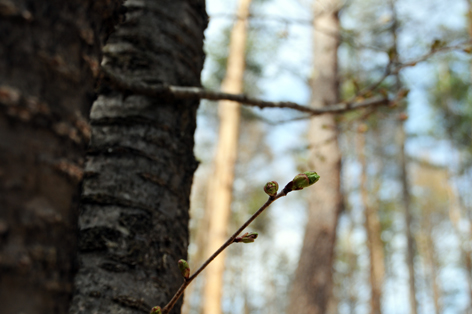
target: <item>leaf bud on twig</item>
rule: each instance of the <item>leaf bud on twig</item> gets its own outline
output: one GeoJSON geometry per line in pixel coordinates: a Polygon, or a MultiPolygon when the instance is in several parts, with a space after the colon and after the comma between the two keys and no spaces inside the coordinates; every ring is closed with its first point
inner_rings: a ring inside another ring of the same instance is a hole
{"type": "Polygon", "coordinates": [[[296,175],[293,180],[292,190],[300,190],[311,185],[312,185],[317,182],[320,178],[320,177],[316,172],[310,171],[309,171],[296,175]]]}
{"type": "Polygon", "coordinates": [[[257,237],[258,237],[258,233],[254,232],[250,233],[245,232],[247,233],[244,234],[240,237],[235,238],[234,242],[237,242],[250,243],[254,242],[257,237]]]}
{"type": "Polygon", "coordinates": [[[188,262],[182,259],[178,261],[178,266],[181,272],[182,276],[186,279],[188,279],[190,274],[190,268],[188,262]]]}
{"type": "Polygon", "coordinates": [[[162,312],[160,306],[156,306],[152,308],[150,314],[161,314],[162,312]]]}
{"type": "Polygon", "coordinates": [[[270,196],[276,196],[279,186],[277,182],[275,181],[270,181],[269,183],[268,181],[264,187],[264,192],[270,196]]]}

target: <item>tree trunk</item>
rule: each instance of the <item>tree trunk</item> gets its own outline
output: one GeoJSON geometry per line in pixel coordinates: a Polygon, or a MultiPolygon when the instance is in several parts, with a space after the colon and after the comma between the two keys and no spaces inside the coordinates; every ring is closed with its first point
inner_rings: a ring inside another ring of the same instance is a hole
{"type": "MultiPolygon", "coordinates": [[[[472,262],[471,251],[468,244],[472,241],[471,237],[472,233],[469,227],[469,232],[464,233],[459,227],[459,222],[464,219],[470,226],[470,218],[468,214],[468,210],[466,209],[458,190],[453,185],[449,185],[447,192],[449,196],[449,216],[456,235],[460,242],[461,258],[464,264],[468,284],[469,304],[469,309],[472,309],[472,262]],[[465,213],[464,217],[461,216],[465,213]]],[[[461,160],[459,157],[459,160],[455,161],[457,164],[461,164],[461,160]]],[[[452,181],[451,174],[449,174],[449,180],[452,181]]]]}
{"type": "MultiPolygon", "coordinates": [[[[441,291],[440,287],[438,283],[438,263],[436,255],[436,250],[434,246],[433,233],[432,222],[431,216],[433,213],[425,210],[421,225],[424,237],[422,248],[426,268],[429,274],[430,281],[429,285],[432,289],[433,295],[434,313],[438,314],[442,313],[441,296],[441,291]]],[[[429,207],[434,209],[434,205],[429,207]]]]}
{"type": "Polygon", "coordinates": [[[369,203],[367,180],[367,165],[365,153],[365,133],[359,133],[357,141],[358,143],[358,155],[362,170],[361,171],[361,180],[360,184],[361,193],[361,197],[365,212],[365,227],[367,235],[368,248],[370,253],[370,272],[371,298],[370,302],[371,306],[371,314],[381,314],[381,302],[384,272],[385,272],[383,247],[381,239],[381,227],[377,211],[369,203]]]}
{"type": "MultiPolygon", "coordinates": [[[[221,101],[219,107],[220,126],[214,173],[211,179],[208,197],[208,211],[210,215],[208,235],[207,257],[214,253],[227,239],[227,229],[231,210],[232,192],[234,176],[234,170],[237,157],[240,117],[240,103],[229,101],[221,101]]],[[[239,94],[243,92],[243,77],[245,66],[245,57],[247,30],[247,20],[251,0],[239,0],[238,18],[232,30],[229,50],[227,71],[221,87],[223,92],[239,94]]],[[[213,261],[206,270],[206,279],[203,300],[203,314],[221,314],[221,300],[223,288],[223,279],[225,256],[224,252],[213,261]]]]}
{"type": "MultiPolygon", "coordinates": [[[[341,158],[337,138],[337,126],[333,115],[324,115],[311,120],[309,134],[310,148],[310,169],[318,171],[322,182],[311,191],[309,206],[309,215],[299,263],[296,273],[291,295],[289,313],[305,313],[316,314],[325,313],[332,291],[332,267],[338,217],[342,207],[342,197],[340,189],[340,180],[341,158]]],[[[336,102],[338,98],[337,56],[339,25],[338,15],[339,2],[335,0],[322,2],[314,1],[315,23],[323,32],[314,31],[314,61],[311,106],[317,108],[336,102]]]]}
{"type": "Polygon", "coordinates": [[[1,312],[5,314],[15,313],[42,314],[67,312],[72,294],[73,277],[77,267],[75,258],[77,249],[76,232],[79,192],[79,183],[82,177],[85,149],[91,133],[86,119],[94,96],[94,77],[97,73],[102,43],[119,18],[118,10],[119,1],[89,0],[49,1],[19,1],[0,0],[0,7],[0,296],[1,312]]]}
{"type": "MultiPolygon", "coordinates": [[[[75,281],[76,289],[70,313],[147,313],[155,305],[165,306],[183,281],[177,266],[178,259],[186,259],[188,240],[188,213],[190,189],[197,164],[193,154],[194,134],[198,101],[167,98],[148,97],[117,89],[111,83],[103,82],[100,95],[93,105],[91,113],[92,138],[86,162],[79,220],[79,245],[80,269],[75,281]]],[[[127,0],[124,5],[127,11],[126,21],[117,28],[104,48],[103,66],[128,80],[152,84],[157,83],[199,87],[203,59],[203,31],[207,23],[204,1],[190,0],[171,1],[127,0]]],[[[180,313],[179,302],[171,313],[180,313]]]]}
{"type": "MultiPolygon", "coordinates": [[[[400,121],[398,125],[399,159],[400,175],[400,179],[402,190],[402,203],[405,215],[404,214],[405,224],[405,230],[407,241],[406,261],[409,274],[409,292],[410,314],[417,314],[418,306],[416,296],[415,269],[414,268],[415,246],[412,228],[412,221],[410,187],[407,168],[408,164],[405,151],[406,133],[404,127],[404,121],[400,121]]],[[[393,62],[399,64],[400,62],[398,55],[398,19],[395,4],[395,0],[391,0],[390,5],[393,17],[392,31],[393,43],[393,62]]],[[[397,72],[395,76],[395,82],[394,91],[397,92],[401,89],[402,85],[399,73],[397,72]]],[[[406,105],[403,105],[401,109],[406,110],[406,105]]]]}
{"type": "Polygon", "coordinates": [[[400,155],[400,164],[401,172],[402,198],[405,216],[405,226],[407,242],[407,263],[409,275],[409,290],[410,314],[417,314],[417,308],[415,274],[414,266],[415,248],[414,239],[412,230],[412,225],[411,202],[409,180],[408,182],[407,164],[405,150],[405,144],[406,136],[403,123],[402,121],[398,128],[399,135],[400,155]]]}

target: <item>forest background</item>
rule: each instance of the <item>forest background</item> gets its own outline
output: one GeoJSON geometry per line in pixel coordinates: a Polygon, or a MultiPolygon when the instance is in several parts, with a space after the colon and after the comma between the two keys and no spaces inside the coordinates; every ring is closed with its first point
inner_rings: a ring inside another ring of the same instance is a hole
{"type": "Polygon", "coordinates": [[[255,221],[247,231],[260,233],[255,243],[230,245],[186,290],[184,304],[180,300],[170,313],[407,313],[470,313],[472,301],[471,96],[472,2],[464,0],[444,1],[235,0],[229,1],[173,0],[125,0],[15,1],[0,0],[0,261],[0,303],[5,313],[147,313],[155,305],[164,306],[183,282],[175,261],[188,256],[191,273],[268,197],[261,189],[267,181],[276,180],[283,186],[297,173],[313,169],[322,175],[317,185],[282,198],[255,221]],[[202,80],[204,88],[270,100],[299,102],[278,104],[292,109],[254,108],[227,101],[198,103],[200,98],[223,99],[227,96],[198,89],[202,80]],[[309,115],[336,107],[336,114],[309,115]],[[203,31],[208,26],[203,54],[203,31]],[[190,216],[189,196],[192,187],[190,216]]]}
{"type": "MultiPolygon", "coordinates": [[[[358,136],[365,137],[369,202],[378,210],[385,264],[382,298],[382,313],[408,313],[410,299],[404,214],[399,159],[398,135],[394,135],[395,121],[405,119],[408,180],[411,185],[414,247],[414,265],[418,313],[469,313],[471,301],[470,276],[470,206],[471,174],[468,164],[472,132],[455,119],[464,119],[464,124],[470,124],[470,57],[464,50],[431,55],[426,61],[403,69],[400,74],[403,84],[409,91],[405,110],[380,110],[370,113],[347,114],[339,117],[339,139],[342,152],[342,186],[344,206],[337,229],[335,260],[333,265],[335,285],[329,313],[366,313],[370,311],[371,284],[369,280],[370,263],[360,182],[361,168],[358,136]],[[458,143],[456,136],[464,137],[463,145],[458,143]]],[[[230,248],[226,262],[222,305],[223,313],[275,313],[287,308],[290,289],[302,245],[304,226],[307,219],[305,198],[283,200],[273,206],[257,227],[263,235],[251,246],[230,248]]],[[[309,81],[312,69],[312,44],[311,1],[253,1],[249,22],[249,45],[247,49],[246,92],[268,100],[287,100],[303,104],[310,99],[309,81]]],[[[234,185],[231,225],[234,229],[257,196],[259,187],[268,179],[282,181],[292,173],[306,169],[308,157],[308,121],[276,122],[300,116],[285,109],[244,110],[234,185]]],[[[391,24],[394,17],[388,2],[380,1],[344,1],[340,10],[341,40],[338,52],[340,89],[343,100],[355,92],[357,83],[364,86],[382,76],[389,59],[388,52],[392,44],[391,24]]],[[[451,46],[469,41],[469,5],[468,1],[394,1],[398,22],[398,49],[401,60],[405,62],[418,59],[432,51],[432,45],[451,46]]],[[[203,102],[200,111],[196,136],[196,155],[202,162],[196,174],[192,197],[192,231],[194,240],[189,246],[190,261],[201,248],[198,235],[204,228],[205,187],[212,168],[218,123],[215,105],[203,102]]],[[[206,32],[207,59],[203,73],[203,80],[207,87],[217,87],[223,75],[229,40],[229,31],[236,19],[237,2],[208,1],[209,26],[206,32]]],[[[204,298],[192,289],[184,309],[191,313],[200,313],[204,298]]],[[[388,81],[382,83],[387,90],[393,84],[388,81]]],[[[201,287],[203,280],[194,284],[201,287]]]]}

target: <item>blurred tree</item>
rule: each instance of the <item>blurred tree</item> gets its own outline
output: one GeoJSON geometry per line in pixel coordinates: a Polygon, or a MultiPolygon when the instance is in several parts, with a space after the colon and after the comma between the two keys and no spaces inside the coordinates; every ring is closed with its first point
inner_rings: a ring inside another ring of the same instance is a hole
{"type": "Polygon", "coordinates": [[[361,198],[364,209],[365,223],[365,227],[367,235],[367,241],[370,258],[370,271],[371,305],[370,314],[378,314],[382,313],[381,306],[382,291],[385,271],[383,245],[381,238],[381,227],[378,215],[379,207],[371,205],[371,201],[369,199],[369,195],[377,196],[378,190],[371,193],[369,192],[367,182],[368,181],[366,153],[366,138],[367,124],[359,124],[357,139],[358,156],[361,166],[361,173],[360,188],[361,198]]]}
{"type": "MultiPolygon", "coordinates": [[[[332,275],[333,259],[338,219],[342,206],[342,195],[340,189],[341,156],[338,146],[338,135],[337,124],[333,115],[325,115],[311,119],[309,131],[310,154],[309,169],[316,169],[322,178],[323,184],[314,189],[310,196],[308,217],[302,249],[290,297],[289,313],[309,313],[318,314],[325,313],[332,293],[332,275]]],[[[317,108],[338,102],[338,72],[337,51],[339,43],[339,26],[338,13],[341,3],[335,0],[313,2],[314,25],[313,36],[313,68],[311,84],[311,106],[317,108]]]]}
{"type": "Polygon", "coordinates": [[[90,130],[87,121],[88,113],[94,97],[94,78],[98,71],[102,44],[121,16],[117,9],[121,1],[104,1],[73,0],[69,1],[0,1],[0,301],[2,314],[31,313],[67,313],[72,292],[72,284],[77,265],[75,258],[77,246],[76,232],[79,192],[86,145],[90,137],[90,130]]]}
{"type": "MultiPolygon", "coordinates": [[[[220,123],[218,141],[216,152],[214,171],[210,179],[207,198],[209,219],[208,240],[206,247],[207,257],[214,253],[226,239],[231,206],[235,164],[236,164],[238,146],[240,115],[240,103],[229,101],[220,101],[219,106],[219,117],[220,123]]],[[[220,89],[224,92],[239,94],[243,92],[243,77],[245,66],[248,17],[251,0],[240,0],[237,15],[237,19],[232,30],[230,40],[226,74],[220,89]]],[[[221,298],[222,294],[225,254],[222,253],[219,257],[215,259],[206,271],[203,301],[203,314],[221,314],[221,298]]]]}
{"type": "MultiPolygon", "coordinates": [[[[104,81],[101,86],[100,95],[93,105],[91,112],[92,136],[85,168],[82,198],[82,208],[79,219],[79,248],[80,268],[75,280],[75,295],[72,302],[71,313],[135,313],[148,312],[153,305],[165,305],[177,290],[182,280],[176,261],[187,256],[188,240],[189,198],[193,175],[197,165],[193,152],[194,134],[198,101],[146,96],[120,89],[111,82],[104,81]]],[[[203,48],[203,31],[207,23],[204,0],[157,1],[125,1],[126,21],[118,26],[104,48],[103,68],[129,82],[140,82],[148,84],[169,84],[185,86],[199,86],[204,57],[203,48]]],[[[180,313],[180,306],[176,306],[170,313],[180,313]]]]}
{"type": "MultiPolygon", "coordinates": [[[[419,191],[415,198],[415,204],[421,208],[421,217],[418,248],[424,262],[426,272],[428,278],[426,286],[432,290],[432,296],[434,308],[434,312],[438,314],[443,312],[442,301],[442,290],[440,286],[439,279],[440,266],[437,251],[437,241],[434,234],[434,229],[447,222],[447,218],[451,186],[449,184],[447,168],[433,165],[425,161],[415,163],[413,175],[413,184],[419,191]]],[[[443,232],[443,236],[447,236],[443,232]]]]}
{"type": "MultiPolygon", "coordinates": [[[[405,230],[407,242],[406,263],[408,268],[409,278],[409,294],[410,314],[417,314],[418,308],[418,304],[416,296],[416,284],[414,258],[415,258],[415,243],[414,234],[412,228],[413,221],[411,199],[411,186],[408,173],[408,162],[405,148],[405,144],[407,140],[407,136],[404,125],[407,118],[408,118],[405,112],[399,114],[398,118],[397,139],[399,147],[398,160],[400,171],[400,177],[402,196],[401,196],[404,212],[405,230]]],[[[399,20],[397,16],[396,0],[390,0],[390,5],[392,17],[391,31],[392,37],[392,46],[389,54],[390,62],[396,65],[400,64],[398,45],[398,36],[399,20]]],[[[394,76],[393,92],[398,93],[402,88],[400,73],[397,72],[394,76]]],[[[403,100],[400,105],[401,110],[406,111],[406,104],[403,100]]]]}
{"type": "MultiPolygon", "coordinates": [[[[467,279],[469,299],[469,309],[472,302],[472,254],[471,249],[472,229],[460,227],[464,225],[472,226],[472,211],[469,200],[471,165],[472,167],[472,91],[471,87],[472,75],[472,64],[469,50],[465,50],[464,53],[449,54],[438,60],[436,77],[429,91],[430,102],[435,112],[436,123],[432,133],[434,137],[440,140],[446,139],[451,145],[450,161],[448,178],[451,183],[449,190],[449,216],[460,243],[459,248],[461,252],[461,265],[464,269],[467,279]]],[[[472,39],[472,2],[467,0],[467,23],[465,29],[453,30],[445,30],[449,38],[464,40],[472,39]]]]}

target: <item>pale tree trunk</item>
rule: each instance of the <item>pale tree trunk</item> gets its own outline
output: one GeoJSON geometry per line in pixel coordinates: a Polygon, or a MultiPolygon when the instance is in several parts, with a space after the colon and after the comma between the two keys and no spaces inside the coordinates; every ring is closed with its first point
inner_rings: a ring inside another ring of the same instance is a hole
{"type": "MultiPolygon", "coordinates": [[[[157,305],[164,306],[177,290],[183,280],[177,266],[178,259],[186,259],[188,240],[189,198],[193,175],[197,165],[193,154],[194,134],[198,101],[174,99],[170,97],[149,97],[118,89],[111,83],[103,81],[101,91],[91,110],[92,137],[85,168],[79,228],[79,246],[80,268],[75,280],[76,289],[70,313],[142,313],[157,305]]],[[[207,23],[204,0],[166,0],[157,2],[149,0],[129,0],[124,3],[126,13],[126,21],[118,26],[104,48],[103,66],[128,80],[152,84],[167,84],[189,86],[199,86],[204,57],[203,50],[203,31],[207,23]]],[[[180,300],[171,313],[180,313],[180,300]]]]}
{"type": "MultiPolygon", "coordinates": [[[[309,215],[299,262],[294,281],[290,298],[289,313],[303,313],[318,314],[325,313],[332,293],[332,268],[338,218],[342,207],[342,195],[340,189],[341,156],[337,138],[337,126],[333,115],[324,115],[311,120],[309,134],[310,150],[310,169],[318,171],[321,177],[320,184],[310,192],[309,209],[309,215]]],[[[314,61],[313,72],[311,106],[317,108],[336,102],[338,98],[337,57],[339,25],[338,14],[339,4],[337,0],[314,1],[315,26],[314,31],[314,61]],[[323,32],[315,31],[318,26],[323,32]]]]}
{"type": "MultiPolygon", "coordinates": [[[[424,211],[421,225],[422,229],[423,238],[419,246],[421,250],[424,257],[425,263],[426,268],[428,272],[428,276],[430,279],[428,285],[432,288],[433,296],[434,309],[435,309],[434,313],[438,314],[442,313],[441,298],[441,291],[437,281],[438,275],[438,266],[435,247],[434,246],[432,227],[431,216],[432,213],[429,211],[424,211]]],[[[432,207],[430,203],[429,208],[434,208],[434,204],[432,207]]]]}
{"type": "MultiPolygon", "coordinates": [[[[208,211],[210,215],[207,248],[207,256],[209,256],[223,244],[227,237],[227,229],[231,210],[232,192],[234,176],[234,170],[237,157],[240,117],[240,107],[239,103],[228,101],[221,101],[219,105],[219,116],[220,124],[214,172],[210,180],[208,199],[208,211]]],[[[241,93],[243,89],[243,77],[245,66],[245,57],[248,17],[251,0],[240,0],[237,14],[238,18],[232,29],[230,41],[226,75],[222,83],[222,91],[230,93],[241,93]]],[[[203,314],[221,314],[221,303],[225,255],[223,251],[206,269],[203,299],[203,314]]]]}
{"type": "MultiPolygon", "coordinates": [[[[448,189],[449,201],[449,217],[454,228],[456,236],[457,236],[461,243],[460,246],[461,254],[463,261],[466,273],[468,286],[469,300],[469,309],[468,313],[472,312],[472,264],[471,251],[468,244],[472,242],[472,231],[469,227],[469,231],[466,235],[461,231],[459,227],[459,223],[462,219],[466,219],[469,224],[471,220],[468,215],[458,190],[451,185],[450,185],[448,189]],[[465,217],[462,217],[462,213],[465,213],[465,217]]],[[[458,164],[461,164],[460,158],[458,162],[458,164]]]]}
{"type": "Polygon", "coordinates": [[[408,179],[407,164],[405,150],[405,146],[406,136],[404,128],[404,123],[400,122],[398,129],[399,143],[400,149],[399,160],[401,171],[400,176],[402,188],[402,200],[404,212],[404,219],[407,242],[407,249],[406,256],[409,275],[409,292],[410,314],[417,314],[416,286],[414,264],[415,250],[415,242],[412,230],[412,221],[410,187],[408,179]]]}
{"type": "Polygon", "coordinates": [[[361,191],[361,197],[365,212],[365,227],[367,235],[367,239],[370,256],[370,273],[371,295],[370,303],[371,305],[370,314],[381,314],[381,304],[383,281],[385,269],[384,264],[384,258],[383,247],[381,239],[381,228],[377,210],[370,204],[369,199],[367,183],[367,165],[365,153],[365,133],[358,133],[357,138],[359,160],[362,168],[361,173],[360,187],[361,191]]]}
{"type": "Polygon", "coordinates": [[[91,134],[87,122],[88,113],[94,97],[94,77],[98,69],[102,43],[119,18],[117,9],[119,1],[90,0],[44,1],[0,0],[0,313],[5,314],[29,313],[33,314],[67,313],[72,293],[73,277],[77,269],[76,256],[76,226],[81,179],[86,145],[91,134]]]}
{"type": "MultiPolygon", "coordinates": [[[[409,275],[409,294],[410,314],[417,314],[418,306],[416,296],[415,269],[414,270],[415,242],[412,230],[412,222],[410,186],[408,175],[408,164],[405,150],[406,134],[403,120],[398,123],[397,131],[398,135],[399,155],[400,181],[402,189],[402,202],[404,213],[405,230],[407,241],[406,261],[409,275]]],[[[390,4],[393,16],[392,34],[393,38],[393,62],[399,63],[398,52],[398,42],[397,38],[398,26],[398,19],[395,6],[395,0],[391,0],[390,4]]],[[[395,91],[399,91],[402,86],[399,74],[397,73],[395,77],[395,91]]],[[[406,106],[401,107],[406,111],[406,106]]]]}
{"type": "Polygon", "coordinates": [[[352,314],[356,313],[356,306],[358,302],[357,287],[357,282],[355,278],[355,274],[357,269],[357,255],[354,249],[354,245],[351,240],[354,232],[354,227],[353,223],[354,219],[351,214],[350,220],[351,218],[351,224],[348,235],[347,244],[348,252],[347,250],[349,270],[347,275],[349,284],[348,285],[347,300],[349,311],[352,314]]]}

